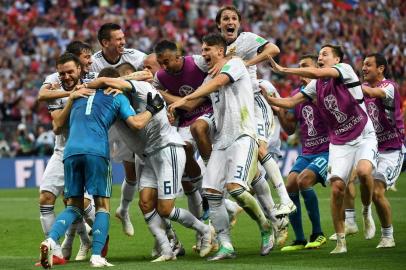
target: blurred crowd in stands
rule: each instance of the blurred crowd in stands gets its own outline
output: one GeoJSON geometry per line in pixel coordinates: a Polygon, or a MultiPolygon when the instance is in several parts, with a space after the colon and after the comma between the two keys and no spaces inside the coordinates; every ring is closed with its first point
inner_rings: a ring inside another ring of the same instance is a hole
{"type": "MultiPolygon", "coordinates": [[[[0,11],[0,156],[27,155],[45,155],[52,151],[53,135],[50,130],[51,120],[46,104],[36,102],[36,95],[46,75],[55,72],[54,60],[65,48],[70,41],[77,39],[90,43],[95,51],[101,49],[96,38],[98,27],[107,22],[115,22],[122,26],[126,34],[128,48],[136,48],[149,54],[158,40],[165,38],[176,41],[186,54],[200,54],[200,38],[210,32],[216,31],[215,16],[220,6],[226,4],[235,4],[243,13],[242,27],[244,31],[252,31],[277,44],[282,51],[277,60],[284,66],[296,66],[299,56],[306,53],[316,53],[323,43],[343,44],[346,53],[345,60],[360,71],[363,57],[371,52],[383,52],[389,62],[392,75],[400,86],[400,91],[406,108],[406,1],[398,0],[359,1],[351,0],[310,1],[298,0],[247,0],[243,1],[179,0],[38,0],[2,0],[0,11]]],[[[259,71],[260,76],[273,82],[282,96],[286,96],[299,84],[298,77],[282,77],[271,73],[268,64],[261,64],[259,71]]]]}

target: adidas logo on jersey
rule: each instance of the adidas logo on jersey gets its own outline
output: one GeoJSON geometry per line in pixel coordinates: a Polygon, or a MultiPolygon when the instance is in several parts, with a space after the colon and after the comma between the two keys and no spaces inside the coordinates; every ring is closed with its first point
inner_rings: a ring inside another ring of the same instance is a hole
{"type": "Polygon", "coordinates": [[[98,229],[92,233],[94,234],[92,235],[97,234],[101,234],[101,231],[98,229]]]}

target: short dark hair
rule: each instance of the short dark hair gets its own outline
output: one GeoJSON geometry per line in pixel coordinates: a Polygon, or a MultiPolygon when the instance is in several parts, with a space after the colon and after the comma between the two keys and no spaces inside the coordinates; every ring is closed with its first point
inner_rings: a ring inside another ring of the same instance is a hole
{"type": "Polygon", "coordinates": [[[343,59],[344,55],[344,53],[342,47],[339,45],[325,44],[320,48],[322,49],[326,47],[327,47],[331,48],[334,55],[335,56],[340,58],[340,60],[339,62],[341,63],[343,59]]]}
{"type": "Polygon", "coordinates": [[[65,64],[66,63],[72,61],[78,66],[81,66],[80,60],[79,59],[75,54],[69,53],[66,52],[59,56],[56,61],[56,66],[65,64]]]}
{"type": "Polygon", "coordinates": [[[92,50],[89,44],[85,43],[81,41],[73,41],[69,43],[66,48],[66,52],[71,53],[79,57],[82,52],[85,51],[89,51],[91,52],[92,50]]]}
{"type": "Polygon", "coordinates": [[[305,54],[301,56],[300,55],[299,61],[303,60],[304,59],[310,59],[315,63],[317,64],[318,58],[318,56],[314,54],[305,54]]]}
{"type": "Polygon", "coordinates": [[[175,43],[168,40],[163,40],[156,44],[154,51],[157,55],[160,54],[164,53],[167,50],[169,50],[176,53],[177,51],[178,53],[178,49],[175,43]]]}
{"type": "Polygon", "coordinates": [[[206,35],[202,38],[202,42],[207,44],[209,46],[216,46],[223,47],[224,49],[224,56],[226,55],[227,47],[227,43],[223,36],[221,34],[217,33],[213,33],[206,35]]]}
{"type": "Polygon", "coordinates": [[[215,21],[217,25],[220,24],[221,18],[222,13],[227,10],[228,10],[232,11],[236,13],[238,17],[238,19],[241,23],[241,17],[242,19],[241,13],[235,6],[231,5],[227,5],[220,8],[216,15],[215,21]]]}
{"type": "Polygon", "coordinates": [[[389,78],[390,76],[390,72],[388,63],[384,55],[380,53],[372,53],[367,55],[366,54],[365,58],[372,57],[376,58],[375,59],[376,65],[377,67],[382,66],[384,66],[384,72],[383,74],[385,78],[389,78]]]}
{"type": "Polygon", "coordinates": [[[100,72],[98,76],[99,77],[103,77],[116,78],[120,77],[120,75],[119,73],[115,68],[111,67],[105,67],[107,68],[103,68],[100,72]]]}
{"type": "Polygon", "coordinates": [[[102,44],[102,40],[110,40],[112,31],[121,30],[121,29],[120,25],[113,23],[106,23],[101,26],[98,32],[97,36],[100,44],[102,44]]]}
{"type": "Polygon", "coordinates": [[[125,62],[121,64],[114,68],[119,72],[120,75],[124,74],[125,71],[130,70],[131,72],[135,72],[136,70],[136,69],[131,63],[125,62]]]}

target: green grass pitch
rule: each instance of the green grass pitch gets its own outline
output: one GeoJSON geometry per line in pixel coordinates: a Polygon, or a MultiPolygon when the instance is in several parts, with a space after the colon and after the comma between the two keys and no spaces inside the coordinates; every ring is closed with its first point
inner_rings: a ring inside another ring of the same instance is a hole
{"type": "MultiPolygon", "coordinates": [[[[179,257],[177,261],[156,264],[150,263],[150,253],[153,245],[153,241],[135,202],[131,209],[132,219],[135,226],[135,237],[126,237],[121,230],[121,225],[116,218],[111,217],[109,261],[116,265],[112,269],[220,269],[391,269],[406,269],[406,175],[402,175],[397,183],[398,192],[388,191],[388,195],[392,205],[396,247],[392,249],[376,249],[380,236],[380,226],[374,209],[374,216],[377,227],[377,232],[375,238],[371,240],[364,240],[362,232],[361,204],[358,196],[356,202],[357,220],[360,231],[357,235],[347,237],[348,254],[342,255],[330,255],[329,253],[335,246],[335,242],[329,242],[320,249],[316,250],[306,250],[288,253],[281,253],[278,247],[269,256],[263,257],[259,256],[259,247],[260,243],[259,232],[255,223],[250,220],[246,214],[241,214],[236,225],[232,231],[232,235],[238,259],[218,262],[206,262],[191,250],[194,240],[194,232],[183,228],[176,224],[175,228],[186,249],[186,257],[179,257]]],[[[0,190],[0,269],[41,269],[33,266],[39,255],[39,244],[44,239],[39,220],[38,197],[38,189],[14,189],[12,190],[0,190]]],[[[327,237],[332,234],[333,230],[329,208],[329,201],[330,187],[322,188],[319,184],[316,188],[318,195],[323,229],[327,237]]],[[[63,266],[55,266],[54,269],[90,269],[89,262],[73,262],[63,266]]],[[[116,208],[119,202],[120,186],[113,186],[112,213],[116,208]]],[[[306,235],[310,235],[310,226],[304,206],[302,201],[302,213],[306,235]]],[[[186,202],[183,198],[178,200],[178,206],[185,207],[186,202]]],[[[77,252],[79,240],[75,239],[73,254],[77,252]]],[[[56,211],[60,212],[63,204],[58,200],[56,211]]],[[[288,244],[292,240],[293,232],[290,228],[288,244]]]]}

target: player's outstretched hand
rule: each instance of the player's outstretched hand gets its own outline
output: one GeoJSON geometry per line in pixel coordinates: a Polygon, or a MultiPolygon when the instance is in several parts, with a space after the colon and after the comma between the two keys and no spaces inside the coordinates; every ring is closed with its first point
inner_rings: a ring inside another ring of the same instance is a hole
{"type": "Polygon", "coordinates": [[[149,70],[145,69],[144,70],[135,72],[128,75],[122,77],[122,79],[130,80],[145,81],[149,81],[153,79],[153,75],[149,70]]]}
{"type": "Polygon", "coordinates": [[[148,110],[153,116],[164,108],[164,101],[160,96],[159,94],[156,94],[154,98],[152,98],[152,92],[148,92],[147,97],[147,101],[146,110],[148,110]]]}
{"type": "Polygon", "coordinates": [[[282,73],[283,71],[283,67],[276,63],[274,59],[269,55],[268,54],[268,59],[271,65],[273,71],[277,72],[278,73],[282,73]]]}
{"type": "Polygon", "coordinates": [[[113,95],[114,97],[118,95],[118,94],[122,94],[124,92],[118,89],[116,89],[109,87],[108,88],[104,90],[104,94],[109,95],[113,95]]]}
{"type": "Polygon", "coordinates": [[[172,114],[175,112],[176,108],[178,108],[186,104],[186,99],[184,98],[179,99],[178,101],[174,102],[168,106],[168,111],[171,115],[172,114]]]}
{"type": "Polygon", "coordinates": [[[96,91],[92,89],[82,88],[78,90],[72,91],[69,97],[72,99],[76,99],[82,97],[88,98],[86,97],[93,95],[95,92],[96,91]]]}

